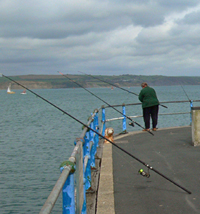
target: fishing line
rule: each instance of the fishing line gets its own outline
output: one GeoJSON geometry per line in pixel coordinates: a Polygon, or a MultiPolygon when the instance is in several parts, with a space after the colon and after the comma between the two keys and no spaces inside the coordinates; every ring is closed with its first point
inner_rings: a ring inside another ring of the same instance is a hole
{"type": "Polygon", "coordinates": [[[184,92],[187,97],[189,102],[191,102],[191,100],[190,100],[188,95],[184,89],[182,85],[180,85],[182,88],[184,92]]]}
{"type": "MultiPolygon", "coordinates": [[[[58,73],[59,73],[65,77],[69,80],[73,82],[77,85],[82,88],[88,92],[92,95],[94,96],[106,104],[110,107],[112,108],[122,115],[128,119],[132,121],[132,123],[128,125],[134,126],[133,125],[133,123],[134,123],[140,127],[144,129],[144,127],[143,127],[138,123],[134,121],[129,117],[125,115],[120,111],[114,107],[112,106],[104,100],[99,97],[84,87],[80,84],[78,83],[74,80],[70,78],[66,75],[58,71],[58,73]]],[[[150,131],[146,131],[148,132],[153,135],[155,135],[150,131]]]]}
{"type": "Polygon", "coordinates": [[[27,89],[30,92],[40,98],[44,101],[48,103],[62,112],[70,117],[76,121],[81,124],[88,129],[92,131],[98,135],[102,138],[106,140],[111,143],[111,144],[119,149],[125,153],[139,162],[145,166],[149,169],[153,171],[161,176],[178,187],[185,191],[189,194],[191,194],[191,192],[178,184],[158,171],[148,164],[147,164],[127,151],[122,148],[105,137],[99,133],[95,130],[85,124],[70,114],[54,104],[49,101],[31,90],[14,80],[9,77],[2,74],[0,74],[4,77],[15,83],[23,88],[27,89]]]}
{"type": "MultiPolygon", "coordinates": [[[[90,74],[90,75],[80,71],[77,71],[88,76],[91,76],[93,78],[108,84],[118,88],[127,92],[133,94],[137,96],[139,96],[139,95],[133,92],[119,86],[115,84],[113,84],[104,80],[101,79],[90,74]]],[[[169,108],[167,106],[160,104],[159,105],[165,108],[169,108]]]]}

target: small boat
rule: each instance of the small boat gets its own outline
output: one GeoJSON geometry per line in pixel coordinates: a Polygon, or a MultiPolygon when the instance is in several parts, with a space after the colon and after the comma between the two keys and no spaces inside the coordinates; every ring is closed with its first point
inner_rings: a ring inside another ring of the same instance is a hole
{"type": "Polygon", "coordinates": [[[21,93],[22,94],[26,94],[26,89],[21,93]]]}
{"type": "Polygon", "coordinates": [[[8,94],[15,94],[15,92],[13,91],[11,91],[11,84],[9,84],[7,91],[8,94]]]}

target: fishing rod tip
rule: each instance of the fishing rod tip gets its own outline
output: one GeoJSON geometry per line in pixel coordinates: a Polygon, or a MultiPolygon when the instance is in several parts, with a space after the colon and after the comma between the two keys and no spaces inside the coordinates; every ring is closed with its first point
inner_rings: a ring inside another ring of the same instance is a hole
{"type": "Polygon", "coordinates": [[[59,71],[56,72],[60,73],[62,75],[64,74],[59,71]]]}

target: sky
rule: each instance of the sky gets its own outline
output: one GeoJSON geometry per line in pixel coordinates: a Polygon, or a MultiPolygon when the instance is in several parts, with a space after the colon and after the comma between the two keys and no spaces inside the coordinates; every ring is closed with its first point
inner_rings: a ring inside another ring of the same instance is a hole
{"type": "Polygon", "coordinates": [[[79,71],[94,75],[120,75],[124,74],[143,75],[188,76],[199,76],[200,72],[200,0],[31,0],[0,0],[0,73],[7,75],[48,74],[58,74],[57,71],[67,74],[80,74],[79,71]]]}

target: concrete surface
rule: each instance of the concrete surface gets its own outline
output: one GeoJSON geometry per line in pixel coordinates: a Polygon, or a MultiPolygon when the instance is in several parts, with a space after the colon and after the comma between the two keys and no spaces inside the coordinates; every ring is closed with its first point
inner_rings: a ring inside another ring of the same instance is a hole
{"type": "Polygon", "coordinates": [[[155,132],[153,136],[146,132],[134,132],[114,137],[116,144],[130,153],[137,158],[148,164],[175,183],[192,192],[191,195],[150,169],[150,178],[142,177],[137,171],[142,168],[146,171],[148,171],[145,166],[133,158],[129,156],[116,147],[109,144],[104,144],[103,150],[102,165],[100,175],[100,183],[98,191],[97,206],[97,213],[100,214],[130,214],[134,213],[139,214],[147,213],[158,214],[191,214],[200,213],[200,174],[199,170],[200,166],[200,147],[195,147],[192,144],[191,127],[180,127],[161,129],[155,132]],[[113,173],[113,185],[112,182],[112,171],[113,173]]]}
{"type": "Polygon", "coordinates": [[[98,192],[97,209],[97,214],[101,214],[105,213],[113,214],[115,213],[114,208],[114,194],[113,181],[113,170],[112,151],[112,145],[110,144],[104,144],[103,149],[103,155],[101,167],[100,178],[99,188],[98,192]]]}

